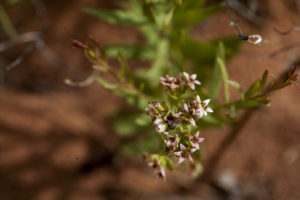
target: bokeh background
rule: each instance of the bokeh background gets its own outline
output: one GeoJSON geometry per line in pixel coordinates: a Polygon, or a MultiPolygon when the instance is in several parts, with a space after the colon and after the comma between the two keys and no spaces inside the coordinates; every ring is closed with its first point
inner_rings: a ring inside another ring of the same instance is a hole
{"type": "MultiPolygon", "coordinates": [[[[300,90],[292,85],[271,95],[272,107],[262,107],[253,114],[237,139],[225,154],[218,166],[216,173],[217,180],[231,191],[231,195],[224,195],[224,190],[217,191],[206,184],[192,181],[188,174],[180,172],[168,173],[167,183],[155,180],[152,172],[142,160],[141,155],[125,157],[116,153],[121,141],[114,132],[112,117],[117,107],[126,106],[126,101],[113,95],[95,83],[85,88],[74,88],[64,84],[64,79],[69,78],[80,81],[88,77],[92,71],[88,62],[80,51],[71,48],[71,39],[86,41],[90,34],[102,44],[127,44],[143,42],[143,38],[134,27],[112,25],[83,13],[82,9],[88,7],[107,9],[117,9],[121,0],[75,0],[69,1],[47,0],[23,1],[14,5],[4,7],[19,34],[33,32],[40,34],[40,47],[27,50],[31,43],[20,43],[11,48],[1,51],[0,60],[0,200],[55,200],[150,199],[270,199],[287,200],[300,199],[300,90]],[[10,70],[5,68],[25,51],[29,51],[22,57],[21,62],[10,70]]],[[[241,27],[245,33],[261,35],[267,44],[258,47],[242,42],[240,50],[227,64],[230,77],[246,88],[267,69],[276,78],[293,63],[300,62],[300,0],[247,0],[239,1],[245,5],[252,5],[256,18],[246,17],[242,11],[236,12],[239,17],[241,27]]],[[[230,19],[228,13],[224,10],[196,25],[191,33],[199,40],[204,41],[227,35],[237,35],[236,30],[229,26],[230,19]]],[[[204,162],[208,159],[213,151],[231,129],[224,127],[203,132],[206,141],[204,162]]],[[[0,43],[10,40],[0,26],[0,43]]],[[[132,65],[138,66],[144,64],[132,61],[132,65]]],[[[220,1],[207,1],[212,4],[220,1]]]]}

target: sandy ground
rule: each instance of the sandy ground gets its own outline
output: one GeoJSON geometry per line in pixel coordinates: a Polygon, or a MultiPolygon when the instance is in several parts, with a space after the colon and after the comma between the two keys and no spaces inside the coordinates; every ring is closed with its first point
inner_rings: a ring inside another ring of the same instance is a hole
{"type": "MultiPolygon", "coordinates": [[[[104,190],[109,186],[116,186],[119,193],[115,199],[176,199],[173,195],[181,193],[175,186],[177,181],[189,179],[183,174],[170,174],[170,180],[165,183],[156,181],[153,177],[151,171],[141,162],[140,157],[128,159],[113,155],[118,140],[112,131],[109,114],[114,110],[115,106],[125,104],[123,100],[114,96],[96,84],[83,88],[71,88],[64,85],[63,79],[67,77],[77,80],[84,79],[91,72],[86,61],[79,52],[70,48],[70,40],[74,38],[85,40],[88,35],[93,35],[103,44],[131,43],[141,41],[141,37],[134,28],[115,26],[97,20],[81,12],[82,7],[115,8],[112,2],[91,0],[81,1],[56,1],[45,1],[48,11],[49,27],[45,36],[45,42],[59,58],[59,63],[45,59],[38,50],[33,52],[16,68],[6,73],[1,89],[0,102],[0,199],[6,200],[17,199],[41,200],[72,199],[88,200],[112,199],[110,190],[104,190]]],[[[234,174],[248,193],[255,192],[247,199],[271,199],[286,200],[300,199],[300,126],[299,122],[300,114],[300,90],[292,86],[271,95],[272,107],[263,107],[254,114],[236,141],[222,159],[217,171],[219,175],[225,172],[234,174]]],[[[271,1],[265,1],[261,13],[266,20],[265,26],[256,26],[242,19],[239,23],[245,33],[259,33],[269,44],[259,47],[243,42],[240,52],[228,62],[228,68],[231,79],[238,81],[246,88],[267,69],[276,77],[284,70],[289,63],[300,57],[299,47],[283,52],[273,57],[269,55],[278,49],[299,41],[300,32],[295,31],[283,36],[274,31],[273,26],[283,31],[299,25],[300,14],[284,1],[271,1]]],[[[229,20],[226,12],[222,12],[194,27],[193,35],[200,40],[208,40],[219,36],[236,34],[235,30],[228,26],[229,20]]],[[[20,32],[36,31],[40,30],[44,21],[35,14],[32,6],[25,4],[9,10],[20,32]]],[[[206,161],[217,145],[230,129],[224,128],[202,132],[206,138],[206,161]]],[[[1,55],[1,61],[4,65],[14,59],[22,46],[1,55]]],[[[200,184],[197,190],[185,192],[189,196],[197,196],[204,193],[200,190],[209,190],[200,184]]]]}

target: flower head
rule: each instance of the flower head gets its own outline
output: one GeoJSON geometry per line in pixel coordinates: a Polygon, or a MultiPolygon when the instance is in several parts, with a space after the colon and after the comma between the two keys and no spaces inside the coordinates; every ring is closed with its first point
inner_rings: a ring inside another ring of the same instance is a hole
{"type": "Polygon", "coordinates": [[[207,113],[211,113],[214,111],[209,107],[208,106],[208,105],[210,101],[210,99],[207,99],[202,102],[199,96],[197,94],[196,102],[197,100],[197,106],[195,115],[197,119],[199,119],[203,117],[203,116],[207,116],[207,113]]]}
{"type": "Polygon", "coordinates": [[[178,78],[172,77],[171,77],[168,75],[165,76],[167,77],[161,77],[160,80],[162,84],[162,85],[172,88],[170,89],[174,89],[178,87],[182,84],[181,76],[176,77],[178,78]]]}
{"type": "Polygon", "coordinates": [[[176,149],[178,145],[178,139],[177,135],[173,135],[175,136],[165,134],[165,138],[164,142],[167,154],[168,155],[176,149]]]}
{"type": "Polygon", "coordinates": [[[187,159],[191,162],[193,162],[193,160],[191,156],[191,152],[192,153],[196,150],[194,149],[189,150],[182,144],[180,144],[180,151],[174,152],[174,153],[178,158],[179,156],[178,164],[182,163],[185,159],[187,159]]]}
{"type": "Polygon", "coordinates": [[[189,87],[193,90],[195,90],[195,84],[197,85],[201,85],[201,84],[197,79],[196,81],[197,76],[196,74],[192,74],[191,77],[188,73],[184,72],[183,73],[183,74],[186,80],[189,87]]]}
{"type": "Polygon", "coordinates": [[[164,119],[168,125],[168,127],[172,130],[176,129],[181,123],[181,118],[182,114],[183,113],[179,112],[174,114],[170,113],[166,116],[165,115],[164,119]]]}
{"type": "Polygon", "coordinates": [[[197,150],[201,149],[200,148],[199,143],[203,142],[205,139],[201,137],[199,137],[200,131],[199,131],[194,135],[189,135],[188,137],[190,144],[191,142],[192,147],[196,149],[197,150]]]}

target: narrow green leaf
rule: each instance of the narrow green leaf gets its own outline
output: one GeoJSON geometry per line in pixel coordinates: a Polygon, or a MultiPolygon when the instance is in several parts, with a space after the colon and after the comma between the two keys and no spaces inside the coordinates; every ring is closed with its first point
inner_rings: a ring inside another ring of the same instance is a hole
{"type": "Polygon", "coordinates": [[[236,103],[235,106],[238,108],[249,108],[258,106],[262,104],[264,104],[269,105],[270,103],[270,102],[269,98],[265,96],[266,97],[261,97],[256,99],[241,101],[236,103]]]}
{"type": "Polygon", "coordinates": [[[146,21],[142,18],[140,18],[136,15],[132,13],[119,10],[113,11],[98,10],[98,9],[97,9],[88,8],[84,9],[84,12],[94,16],[98,18],[106,21],[113,24],[120,24],[135,25],[144,24],[145,22],[146,21]]]}
{"type": "Polygon", "coordinates": [[[119,54],[118,59],[120,64],[120,68],[119,73],[118,75],[120,80],[125,81],[123,80],[127,80],[129,79],[128,66],[128,65],[125,59],[122,51],[119,51],[119,54]]]}
{"type": "Polygon", "coordinates": [[[2,6],[0,2],[0,22],[3,28],[7,35],[11,38],[16,37],[18,34],[13,25],[13,24],[10,19],[6,12],[2,6]]]}
{"type": "Polygon", "coordinates": [[[222,70],[220,64],[217,59],[219,58],[220,59],[225,61],[225,50],[224,46],[222,42],[221,41],[218,45],[218,46],[215,63],[214,69],[211,82],[210,83],[210,88],[209,95],[212,100],[215,100],[217,97],[219,93],[220,87],[221,89],[222,75],[222,70]]]}
{"type": "Polygon", "coordinates": [[[268,70],[265,70],[265,71],[262,77],[261,82],[260,90],[263,90],[265,87],[267,81],[268,75],[268,70]]]}
{"type": "Polygon", "coordinates": [[[261,80],[256,80],[250,87],[246,93],[245,96],[246,99],[252,96],[260,89],[261,85],[261,80]]]}
{"type": "Polygon", "coordinates": [[[153,47],[141,45],[115,45],[111,46],[105,47],[106,54],[112,57],[116,57],[119,55],[119,51],[121,50],[124,57],[125,58],[137,58],[141,60],[153,60],[155,56],[155,51],[153,48],[153,47]]]}
{"type": "Polygon", "coordinates": [[[156,23],[156,21],[154,11],[152,6],[149,2],[145,1],[144,0],[143,7],[143,12],[144,14],[151,23],[156,23]]]}
{"type": "Polygon", "coordinates": [[[106,89],[110,90],[114,90],[118,88],[118,86],[114,84],[109,83],[102,78],[100,77],[97,78],[98,83],[106,89]]]}
{"type": "Polygon", "coordinates": [[[176,11],[174,15],[174,24],[176,28],[188,27],[201,21],[205,19],[219,11],[220,11],[223,6],[223,4],[218,4],[218,5],[210,7],[205,9],[197,7],[186,9],[183,7],[179,7],[176,11]]]}
{"type": "Polygon", "coordinates": [[[227,83],[235,88],[239,91],[241,99],[243,100],[245,97],[245,96],[241,87],[239,83],[235,81],[231,80],[228,80],[227,83]]]}
{"type": "Polygon", "coordinates": [[[165,39],[163,39],[157,44],[156,55],[155,60],[154,60],[151,68],[146,75],[146,76],[150,82],[154,80],[158,77],[162,76],[167,67],[167,61],[169,50],[169,41],[165,39]]]}
{"type": "Polygon", "coordinates": [[[223,80],[224,94],[225,97],[225,101],[227,104],[230,100],[230,96],[228,84],[228,75],[227,70],[225,66],[225,63],[219,58],[217,58],[218,65],[220,66],[221,71],[223,80]]]}

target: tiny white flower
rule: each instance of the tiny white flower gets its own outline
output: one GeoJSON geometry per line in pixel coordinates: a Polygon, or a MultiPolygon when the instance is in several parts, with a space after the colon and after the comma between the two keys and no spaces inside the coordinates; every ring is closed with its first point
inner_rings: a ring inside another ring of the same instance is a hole
{"type": "Polygon", "coordinates": [[[153,124],[156,126],[157,126],[164,123],[164,121],[162,119],[158,118],[154,120],[153,124]]]}
{"type": "Polygon", "coordinates": [[[205,139],[201,137],[199,137],[200,131],[199,131],[194,135],[189,135],[188,137],[189,141],[194,148],[192,149],[192,153],[193,152],[200,149],[199,143],[203,142],[205,139]]]}
{"type": "Polygon", "coordinates": [[[211,100],[209,99],[207,99],[202,102],[199,96],[197,95],[196,99],[198,106],[196,110],[196,113],[195,114],[197,119],[199,119],[203,117],[203,116],[207,116],[207,113],[212,113],[213,111],[209,106],[208,108],[208,104],[209,104],[211,100]]]}
{"type": "Polygon", "coordinates": [[[182,144],[180,144],[180,151],[174,152],[174,153],[178,158],[179,156],[178,164],[182,163],[185,159],[187,159],[191,162],[193,162],[193,160],[190,154],[191,153],[195,152],[193,150],[189,150],[182,144]]]}
{"type": "Polygon", "coordinates": [[[195,122],[194,118],[190,117],[189,120],[190,123],[194,126],[196,126],[196,122],[195,122]]]}
{"type": "Polygon", "coordinates": [[[195,90],[195,84],[197,85],[201,85],[201,81],[200,83],[197,79],[196,81],[197,76],[196,74],[192,74],[191,77],[188,73],[184,72],[183,73],[183,74],[186,80],[189,87],[193,90],[195,90]]]}
{"type": "Polygon", "coordinates": [[[160,133],[161,133],[165,132],[167,128],[166,124],[158,124],[156,127],[156,131],[160,133]]]}

